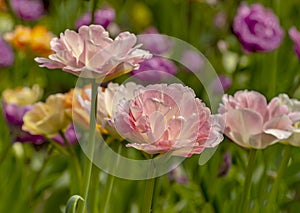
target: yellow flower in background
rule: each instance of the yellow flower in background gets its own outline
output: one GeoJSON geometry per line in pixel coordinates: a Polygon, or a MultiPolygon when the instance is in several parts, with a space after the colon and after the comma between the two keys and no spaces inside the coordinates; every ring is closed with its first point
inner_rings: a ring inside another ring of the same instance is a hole
{"type": "Polygon", "coordinates": [[[61,94],[56,94],[48,97],[45,103],[39,102],[34,104],[34,108],[26,113],[23,118],[24,122],[22,128],[23,130],[35,135],[43,135],[48,137],[52,137],[56,135],[61,131],[65,130],[71,122],[71,119],[67,116],[66,111],[65,95],[61,94]]]}
{"type": "Polygon", "coordinates": [[[6,102],[8,104],[15,104],[19,106],[24,106],[33,104],[41,98],[43,94],[43,90],[39,87],[40,86],[36,84],[31,87],[33,88],[25,87],[18,87],[15,89],[7,89],[2,93],[2,97],[6,102]]]}
{"type": "Polygon", "coordinates": [[[151,11],[147,6],[146,4],[139,2],[135,2],[132,6],[132,8],[130,14],[131,23],[135,26],[134,27],[140,31],[144,29],[149,26],[152,22],[152,15],[151,11]]]}
{"type": "Polygon", "coordinates": [[[52,51],[50,48],[50,43],[51,39],[55,36],[45,27],[40,25],[37,25],[31,29],[31,28],[23,26],[16,26],[15,30],[13,32],[5,33],[4,38],[9,42],[17,49],[22,51],[26,51],[28,50],[34,52],[36,55],[41,56],[46,56],[51,55],[52,51]]]}

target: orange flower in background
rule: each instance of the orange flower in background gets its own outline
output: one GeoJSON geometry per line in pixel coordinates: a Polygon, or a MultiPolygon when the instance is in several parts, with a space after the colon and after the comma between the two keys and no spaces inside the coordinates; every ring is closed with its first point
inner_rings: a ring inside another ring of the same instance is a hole
{"type": "Polygon", "coordinates": [[[6,33],[4,36],[4,37],[11,45],[17,49],[24,51],[27,47],[29,43],[30,39],[31,30],[29,27],[21,26],[16,26],[15,30],[12,32],[6,33]]]}
{"type": "MultiPolygon", "coordinates": [[[[82,127],[85,128],[89,128],[89,124],[90,116],[89,112],[82,106],[82,102],[86,103],[90,103],[91,102],[91,98],[89,94],[87,91],[91,90],[91,85],[87,85],[82,88],[78,89],[78,88],[75,90],[73,89],[69,92],[65,94],[65,102],[67,110],[66,111],[68,116],[72,118],[73,122],[74,121],[82,127]]],[[[96,126],[100,133],[107,134],[108,132],[106,129],[102,128],[100,124],[98,123],[97,122],[96,126]]]]}
{"type": "Polygon", "coordinates": [[[4,0],[0,0],[0,11],[7,11],[7,7],[4,0]]]}
{"type": "Polygon", "coordinates": [[[38,26],[40,25],[36,26],[31,30],[30,45],[33,52],[39,53],[39,55],[43,56],[47,56],[53,53],[53,52],[50,48],[50,42],[51,40],[54,36],[48,29],[43,26],[38,26]]]}
{"type": "Polygon", "coordinates": [[[53,52],[50,48],[50,42],[51,40],[54,36],[46,27],[39,25],[36,26],[31,29],[32,28],[18,25],[20,26],[16,26],[15,30],[13,32],[7,33],[4,35],[5,39],[9,42],[17,49],[23,51],[31,51],[35,53],[36,55],[41,56],[47,56],[49,55],[53,52]]]}

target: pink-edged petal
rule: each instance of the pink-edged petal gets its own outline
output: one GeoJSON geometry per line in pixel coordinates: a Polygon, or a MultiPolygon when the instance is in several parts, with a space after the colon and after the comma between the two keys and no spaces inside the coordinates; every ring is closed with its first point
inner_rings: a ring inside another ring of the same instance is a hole
{"type": "Polygon", "coordinates": [[[225,123],[226,129],[225,134],[229,137],[235,142],[242,146],[246,147],[250,146],[249,142],[251,135],[255,135],[261,133],[263,130],[263,120],[261,115],[260,114],[247,109],[240,109],[238,110],[231,110],[226,113],[225,114],[225,123]]]}
{"type": "Polygon", "coordinates": [[[132,147],[145,152],[149,154],[152,154],[165,153],[171,150],[172,144],[171,142],[162,142],[159,144],[160,143],[154,144],[148,144],[130,143],[126,144],[126,147],[132,147]]]}
{"type": "Polygon", "coordinates": [[[173,140],[174,140],[180,135],[183,128],[184,123],[185,121],[183,117],[177,117],[179,118],[174,118],[168,121],[168,130],[169,136],[170,138],[168,139],[173,140]]]}
{"type": "Polygon", "coordinates": [[[58,62],[53,61],[46,58],[36,57],[34,60],[39,63],[41,64],[38,66],[42,67],[46,67],[50,69],[56,69],[63,68],[64,66],[64,65],[58,62]]]}
{"type": "Polygon", "coordinates": [[[268,120],[274,117],[284,115],[289,113],[289,110],[287,106],[281,103],[280,99],[277,97],[276,97],[272,99],[268,105],[267,110],[268,108],[268,117],[266,119],[268,120]]]}
{"type": "Polygon", "coordinates": [[[119,57],[123,56],[130,51],[131,48],[136,44],[137,40],[136,36],[134,34],[127,32],[122,32],[124,33],[120,33],[115,39],[113,43],[112,47],[117,53],[119,57]]]}
{"type": "Polygon", "coordinates": [[[80,36],[81,36],[83,40],[88,41],[99,48],[104,48],[108,45],[112,43],[113,41],[109,36],[108,32],[100,25],[92,25],[88,26],[84,26],[80,27],[78,32],[80,36]]]}
{"type": "Polygon", "coordinates": [[[163,135],[166,129],[165,123],[164,121],[164,117],[160,112],[156,111],[149,116],[149,120],[151,131],[149,138],[150,139],[150,143],[157,142],[163,135]]]}
{"type": "Polygon", "coordinates": [[[73,31],[67,29],[65,32],[64,36],[60,38],[63,40],[66,47],[68,51],[72,53],[72,54],[76,59],[77,63],[79,60],[79,58],[83,51],[84,47],[84,43],[82,39],[79,34],[73,31]]]}
{"type": "Polygon", "coordinates": [[[280,116],[273,118],[265,123],[263,128],[266,132],[269,129],[288,130],[286,131],[292,130],[292,122],[288,116],[289,115],[283,115],[281,116],[280,116]]]}

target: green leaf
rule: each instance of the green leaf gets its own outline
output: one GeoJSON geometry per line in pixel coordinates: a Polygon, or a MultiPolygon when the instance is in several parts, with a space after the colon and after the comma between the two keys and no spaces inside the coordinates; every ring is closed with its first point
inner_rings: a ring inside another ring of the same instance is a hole
{"type": "Polygon", "coordinates": [[[85,200],[80,196],[78,195],[74,195],[70,197],[67,203],[67,204],[66,208],[65,213],[76,213],[76,209],[77,205],[80,200],[83,201],[85,200]]]}
{"type": "Polygon", "coordinates": [[[201,154],[199,158],[198,164],[201,166],[208,162],[208,161],[213,155],[217,149],[219,147],[214,147],[212,148],[206,148],[201,154]]]}

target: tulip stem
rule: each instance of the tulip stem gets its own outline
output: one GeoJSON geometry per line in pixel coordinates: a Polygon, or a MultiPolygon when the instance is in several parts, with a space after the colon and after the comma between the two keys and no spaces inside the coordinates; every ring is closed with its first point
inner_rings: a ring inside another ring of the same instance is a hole
{"type": "Polygon", "coordinates": [[[91,183],[93,187],[92,190],[91,196],[93,196],[91,200],[94,202],[92,204],[91,202],[92,211],[90,212],[94,212],[98,213],[99,211],[98,207],[99,193],[100,183],[99,179],[100,169],[96,166],[94,164],[92,171],[93,171],[91,175],[91,183]]]}
{"type": "Polygon", "coordinates": [[[87,152],[86,154],[87,156],[85,164],[85,169],[83,179],[83,185],[84,205],[82,210],[81,211],[82,213],[87,212],[87,202],[88,194],[90,183],[92,168],[93,163],[92,162],[94,154],[95,135],[96,133],[96,113],[97,93],[97,88],[98,86],[94,79],[93,81],[92,79],[92,89],[91,100],[90,117],[89,136],[89,140],[87,146],[87,152]]]}
{"type": "Polygon", "coordinates": [[[81,183],[82,185],[81,178],[82,174],[81,172],[81,168],[77,155],[74,150],[74,149],[71,145],[68,139],[66,138],[64,133],[62,132],[64,131],[61,131],[59,132],[61,136],[63,139],[64,143],[66,146],[72,158],[75,168],[76,175],[77,177],[77,182],[78,180],[77,187],[78,185],[80,189],[81,187],[81,183]]]}
{"type": "Polygon", "coordinates": [[[145,188],[143,202],[142,209],[142,213],[148,213],[152,212],[153,197],[154,191],[155,186],[156,178],[152,178],[145,180],[145,188]]]}
{"type": "MultiPolygon", "coordinates": [[[[115,177],[114,174],[108,174],[108,179],[107,183],[108,187],[108,193],[107,191],[106,196],[105,203],[103,208],[103,212],[108,212],[109,204],[110,199],[113,187],[115,181],[115,177]]],[[[120,158],[120,155],[122,147],[122,146],[121,142],[118,147],[118,158],[117,158],[115,166],[115,171],[118,167],[119,162],[120,158]]]]}
{"type": "Polygon", "coordinates": [[[269,210],[269,212],[273,212],[277,209],[272,209],[275,207],[276,203],[277,196],[279,185],[281,179],[285,169],[289,161],[291,152],[292,150],[292,146],[288,145],[284,145],[287,146],[283,149],[282,158],[276,177],[274,181],[273,186],[270,193],[268,194],[270,195],[267,203],[267,210],[269,210]]]}
{"type": "Polygon", "coordinates": [[[255,166],[256,150],[254,149],[250,149],[250,151],[248,159],[248,165],[246,171],[246,175],[245,179],[243,192],[242,197],[240,204],[239,212],[244,212],[244,213],[248,212],[249,205],[248,207],[247,204],[249,197],[251,187],[252,177],[252,176],[255,166]]]}
{"type": "Polygon", "coordinates": [[[9,151],[11,148],[12,144],[11,143],[7,143],[9,144],[2,150],[5,150],[1,153],[0,158],[0,166],[2,163],[2,161],[3,163],[8,155],[9,151]]]}

